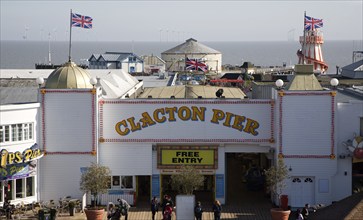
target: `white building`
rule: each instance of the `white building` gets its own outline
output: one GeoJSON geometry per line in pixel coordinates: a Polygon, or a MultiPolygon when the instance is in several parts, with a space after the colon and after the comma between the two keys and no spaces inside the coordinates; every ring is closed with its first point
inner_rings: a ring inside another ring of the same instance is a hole
{"type": "Polygon", "coordinates": [[[222,67],[222,54],[218,51],[198,42],[192,38],[186,40],[186,42],[168,50],[161,53],[161,57],[166,63],[166,71],[186,71],[186,59],[195,59],[200,61],[204,63],[208,66],[208,71],[220,73],[222,70],[221,65],[222,67]]]}
{"type": "MultiPolygon", "coordinates": [[[[38,178],[38,199],[43,200],[57,199],[68,195],[78,198],[82,196],[79,186],[81,171],[93,161],[110,167],[112,173],[110,190],[100,198],[103,204],[121,197],[133,204],[141,199],[148,201],[153,196],[161,197],[164,193],[173,194],[168,182],[170,175],[176,174],[180,165],[195,165],[206,178],[203,188],[196,190],[197,198],[219,199],[223,203],[228,202],[228,192],[233,192],[231,185],[240,183],[242,174],[253,164],[267,168],[281,158],[290,169],[290,179],[286,180],[288,186],[283,193],[289,196],[289,205],[293,207],[302,207],[305,203],[316,204],[329,204],[352,194],[352,162],[351,157],[339,158],[347,150],[340,144],[355,133],[359,134],[363,116],[363,102],[336,103],[336,91],[322,89],[312,72],[312,66],[297,65],[297,74],[285,90],[274,90],[272,99],[243,99],[243,93],[239,97],[229,98],[225,90],[226,98],[194,95],[186,99],[173,95],[181,91],[177,86],[173,92],[157,99],[149,98],[124,99],[119,97],[107,98],[102,95],[102,88],[93,80],[94,85],[89,84],[90,76],[82,72],[83,78],[76,77],[72,85],[84,85],[76,88],[70,84],[60,89],[50,76],[45,86],[40,89],[40,108],[37,112],[41,132],[37,133],[38,144],[46,155],[40,159],[38,178]],[[233,166],[235,158],[239,158],[240,166],[233,166]],[[348,125],[347,121],[355,121],[348,125]]],[[[194,92],[203,91],[203,87],[196,87],[194,92]]],[[[14,115],[9,121],[16,121],[14,115]]],[[[63,69],[71,74],[70,69],[63,69]]]]}
{"type": "Polygon", "coordinates": [[[118,52],[107,52],[103,54],[92,54],[90,58],[88,59],[89,63],[89,68],[92,69],[122,69],[126,72],[132,73],[139,72],[143,72],[144,68],[143,61],[141,58],[136,55],[132,53],[118,52]]]}

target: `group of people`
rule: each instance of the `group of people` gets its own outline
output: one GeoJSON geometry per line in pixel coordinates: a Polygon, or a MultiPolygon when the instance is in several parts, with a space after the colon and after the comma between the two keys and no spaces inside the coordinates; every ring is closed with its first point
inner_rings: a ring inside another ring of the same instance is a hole
{"type": "Polygon", "coordinates": [[[108,209],[107,219],[110,220],[120,220],[122,216],[125,216],[125,220],[129,219],[128,218],[128,213],[130,206],[127,202],[126,200],[122,199],[118,198],[120,199],[117,199],[118,204],[114,205],[116,204],[111,203],[109,204],[108,209]]]}
{"type": "MultiPolygon", "coordinates": [[[[170,196],[165,194],[162,204],[161,203],[163,220],[171,220],[174,204],[170,196]]],[[[213,205],[214,220],[220,220],[222,208],[220,202],[216,199],[213,205]]],[[[199,200],[194,208],[194,215],[196,220],[202,220],[202,216],[204,211],[200,201],[199,200]]],[[[155,220],[155,216],[158,211],[160,204],[155,196],[151,201],[151,204],[152,220],[155,220]]]]}
{"type": "Polygon", "coordinates": [[[296,218],[296,220],[307,220],[309,215],[309,204],[305,204],[304,208],[301,210],[302,209],[297,209],[296,218]]]}
{"type": "MultiPolygon", "coordinates": [[[[163,201],[161,205],[162,209],[162,212],[163,220],[171,220],[174,206],[174,202],[173,201],[169,195],[165,195],[163,201]]],[[[158,211],[160,204],[155,196],[151,201],[151,204],[152,220],[155,220],[155,216],[158,211]]]]}

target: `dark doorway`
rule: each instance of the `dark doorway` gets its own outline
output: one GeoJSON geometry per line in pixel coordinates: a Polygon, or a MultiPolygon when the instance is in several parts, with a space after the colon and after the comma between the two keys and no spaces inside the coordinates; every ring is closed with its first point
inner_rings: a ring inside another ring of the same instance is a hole
{"type": "Polygon", "coordinates": [[[265,187],[264,172],[262,171],[270,166],[270,162],[267,158],[265,154],[261,153],[226,153],[226,189],[227,193],[226,204],[241,204],[254,202],[257,203],[260,201],[265,201],[268,197],[265,187]]]}
{"type": "Polygon", "coordinates": [[[137,206],[141,206],[148,205],[151,199],[150,188],[150,176],[137,176],[137,206]]]}

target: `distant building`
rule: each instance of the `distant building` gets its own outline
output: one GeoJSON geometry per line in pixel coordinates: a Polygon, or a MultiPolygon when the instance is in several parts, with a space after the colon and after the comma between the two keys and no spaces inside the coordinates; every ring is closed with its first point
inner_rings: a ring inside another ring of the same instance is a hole
{"type": "Polygon", "coordinates": [[[144,64],[142,59],[138,56],[132,53],[124,52],[107,52],[103,54],[92,54],[90,58],[89,59],[89,69],[122,69],[127,72],[131,73],[138,72],[143,72],[144,68],[144,64]]]}
{"type": "Polygon", "coordinates": [[[346,66],[342,67],[342,70],[341,75],[348,78],[355,79],[363,79],[363,59],[359,61],[358,61],[346,66]]]}
{"type": "Polygon", "coordinates": [[[144,63],[144,72],[147,73],[152,74],[154,73],[165,72],[165,61],[163,60],[158,56],[152,55],[145,55],[141,57],[144,63]]]}
{"type": "MultiPolygon", "coordinates": [[[[173,48],[168,50],[161,53],[161,57],[166,63],[166,71],[184,71],[188,69],[186,64],[187,60],[194,60],[200,63],[207,65],[207,71],[201,71],[203,72],[215,72],[220,73],[222,69],[221,67],[222,63],[222,54],[218,51],[200,43],[196,39],[190,38],[183,43],[173,48]]],[[[201,70],[192,70],[195,71],[199,71],[201,70]]]]}
{"type": "Polygon", "coordinates": [[[254,74],[256,73],[256,69],[254,65],[250,62],[244,62],[242,66],[241,67],[241,72],[243,73],[254,74]]]}

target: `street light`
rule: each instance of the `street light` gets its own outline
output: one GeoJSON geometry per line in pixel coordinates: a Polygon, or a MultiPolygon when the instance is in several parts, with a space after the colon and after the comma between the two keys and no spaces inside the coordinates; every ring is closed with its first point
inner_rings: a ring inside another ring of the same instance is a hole
{"type": "Polygon", "coordinates": [[[334,88],[336,88],[339,84],[339,80],[336,78],[332,78],[330,81],[330,85],[334,88]]]}
{"type": "Polygon", "coordinates": [[[282,87],[284,83],[283,80],[279,79],[277,80],[276,80],[275,84],[278,90],[280,90],[282,87]]]}
{"type": "Polygon", "coordinates": [[[42,77],[38,77],[36,80],[37,85],[38,83],[39,89],[41,86],[44,82],[44,78],[42,77]]]}
{"type": "Polygon", "coordinates": [[[90,80],[90,84],[94,87],[92,88],[95,88],[95,86],[97,83],[97,79],[94,77],[93,76],[90,80]]]}

